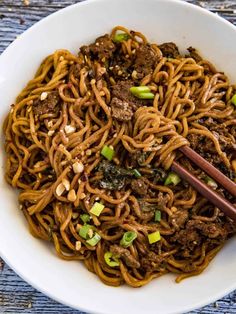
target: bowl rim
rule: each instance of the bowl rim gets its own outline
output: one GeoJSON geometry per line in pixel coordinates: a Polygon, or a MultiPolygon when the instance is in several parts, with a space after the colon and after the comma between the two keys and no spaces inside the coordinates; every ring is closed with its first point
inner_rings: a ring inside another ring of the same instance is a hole
{"type": "MultiPolygon", "coordinates": [[[[105,313],[100,311],[95,311],[91,312],[89,309],[82,306],[78,307],[74,305],[70,302],[62,299],[55,294],[39,284],[33,279],[25,274],[22,273],[21,269],[14,264],[7,256],[0,247],[0,256],[11,269],[22,279],[34,288],[48,297],[63,305],[67,306],[73,309],[82,311],[88,313],[101,314],[105,313]]],[[[114,2],[120,0],[82,0],[82,2],[75,3],[58,10],[50,14],[38,21],[27,29],[17,38],[12,42],[6,48],[0,55],[0,67],[4,58],[9,52],[13,51],[18,44],[18,40],[23,38],[33,31],[39,27],[47,21],[72,10],[76,7],[89,6],[96,2],[112,1],[114,2]]],[[[170,313],[172,314],[180,314],[195,310],[210,304],[220,299],[228,294],[232,292],[236,289],[236,281],[235,284],[230,285],[228,288],[225,288],[214,294],[214,296],[210,296],[202,301],[197,301],[190,306],[183,306],[181,311],[176,311],[170,313]]],[[[180,6],[185,7],[190,7],[195,10],[200,12],[200,13],[215,19],[217,21],[222,23],[226,25],[232,29],[236,32],[236,26],[227,20],[220,16],[208,10],[197,5],[192,3],[186,2],[186,0],[152,0],[161,3],[174,3],[180,6]]]]}

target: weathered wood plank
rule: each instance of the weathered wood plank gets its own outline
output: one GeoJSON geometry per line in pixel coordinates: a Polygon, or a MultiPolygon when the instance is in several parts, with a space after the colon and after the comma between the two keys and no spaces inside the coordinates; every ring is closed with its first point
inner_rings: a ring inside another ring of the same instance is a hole
{"type": "MultiPolygon", "coordinates": [[[[62,313],[69,314],[81,314],[81,312],[73,310],[54,301],[45,296],[26,283],[18,276],[5,264],[0,259],[0,313],[12,313],[16,314],[20,313],[31,314],[37,313],[54,314],[62,313]]],[[[23,0],[0,0],[0,53],[20,34],[42,18],[66,6],[82,1],[76,0],[30,0],[28,6],[24,5],[23,0]]],[[[196,4],[219,14],[236,25],[236,0],[210,0],[206,1],[187,0],[187,2],[196,4]]],[[[191,312],[191,314],[224,314],[236,313],[236,291],[221,300],[202,309],[191,312]]]]}

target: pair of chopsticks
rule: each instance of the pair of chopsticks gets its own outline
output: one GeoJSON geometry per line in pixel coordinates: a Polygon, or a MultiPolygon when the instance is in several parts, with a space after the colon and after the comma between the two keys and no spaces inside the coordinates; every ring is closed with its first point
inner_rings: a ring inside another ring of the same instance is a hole
{"type": "MultiPolygon", "coordinates": [[[[231,203],[204,183],[179,164],[178,162],[174,161],[171,166],[171,170],[178,174],[182,179],[186,181],[196,190],[218,208],[224,212],[225,214],[236,222],[236,207],[231,203]]],[[[232,195],[236,198],[236,184],[227,177],[206,160],[189,147],[188,146],[184,146],[178,149],[200,168],[216,181],[226,190],[232,195]]]]}

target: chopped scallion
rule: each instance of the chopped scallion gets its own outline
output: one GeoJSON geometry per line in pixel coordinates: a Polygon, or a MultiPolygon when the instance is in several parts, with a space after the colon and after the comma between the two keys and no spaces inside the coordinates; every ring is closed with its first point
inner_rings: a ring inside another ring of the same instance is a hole
{"type": "Polygon", "coordinates": [[[232,97],[231,101],[236,107],[236,94],[232,97]]]}
{"type": "Polygon", "coordinates": [[[140,172],[136,169],[135,170],[134,168],[133,173],[136,178],[140,178],[142,176],[140,172]]]}
{"type": "Polygon", "coordinates": [[[161,236],[159,231],[155,231],[157,232],[154,232],[150,234],[148,234],[148,239],[150,244],[156,243],[157,242],[161,240],[161,236]]]}
{"type": "Polygon", "coordinates": [[[134,86],[130,88],[130,92],[136,97],[142,99],[154,99],[155,95],[152,93],[151,92],[149,87],[147,86],[134,86]]]}
{"type": "Polygon", "coordinates": [[[118,43],[119,42],[126,41],[131,37],[126,33],[118,33],[114,36],[113,41],[118,43]]]}
{"type": "Polygon", "coordinates": [[[101,239],[101,237],[98,233],[94,233],[96,234],[90,239],[86,240],[86,244],[87,243],[91,246],[95,246],[101,239]]]}
{"type": "Polygon", "coordinates": [[[129,232],[125,232],[120,242],[120,245],[125,248],[130,247],[128,246],[132,245],[132,243],[137,237],[137,233],[133,231],[127,231],[129,232]]]}
{"type": "Polygon", "coordinates": [[[206,176],[205,179],[206,184],[214,189],[215,189],[219,186],[218,185],[213,179],[208,176],[206,176]]]}
{"type": "Polygon", "coordinates": [[[98,202],[95,202],[90,211],[90,213],[91,213],[96,216],[98,216],[96,217],[100,216],[101,212],[102,212],[105,206],[102,204],[98,202]]]}
{"type": "Polygon", "coordinates": [[[87,224],[86,224],[79,229],[79,234],[82,238],[86,240],[90,238],[92,238],[93,234],[93,230],[91,225],[87,224]]]}
{"type": "Polygon", "coordinates": [[[118,259],[116,257],[115,258],[111,252],[106,252],[104,255],[104,259],[107,265],[111,267],[115,267],[120,265],[118,264],[120,264],[118,259]]]}
{"type": "Polygon", "coordinates": [[[103,156],[110,161],[112,160],[115,153],[114,149],[106,145],[104,145],[102,149],[101,154],[103,156]]]}
{"type": "Polygon", "coordinates": [[[139,94],[135,97],[137,97],[141,99],[154,99],[155,95],[153,93],[149,92],[144,92],[139,94]]]}
{"type": "Polygon", "coordinates": [[[81,213],[80,218],[85,224],[90,221],[90,216],[87,214],[82,214],[81,213]]]}
{"type": "Polygon", "coordinates": [[[161,220],[161,211],[160,210],[156,210],[155,213],[155,219],[154,217],[155,222],[160,222],[161,220]]]}
{"type": "Polygon", "coordinates": [[[175,173],[174,172],[170,172],[167,177],[164,183],[164,185],[172,185],[170,184],[176,185],[181,182],[181,180],[179,176],[175,173]]]}
{"type": "Polygon", "coordinates": [[[130,88],[130,92],[134,95],[136,96],[140,94],[141,93],[148,93],[150,92],[150,88],[147,86],[134,86],[130,88]]]}

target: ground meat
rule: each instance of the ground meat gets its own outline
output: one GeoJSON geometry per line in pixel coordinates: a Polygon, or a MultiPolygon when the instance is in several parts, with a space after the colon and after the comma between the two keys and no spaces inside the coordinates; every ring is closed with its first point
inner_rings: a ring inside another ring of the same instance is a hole
{"type": "Polygon", "coordinates": [[[131,75],[133,68],[132,66],[133,62],[132,58],[125,58],[125,55],[124,55],[119,52],[114,54],[112,60],[111,58],[108,70],[110,74],[110,76],[114,77],[115,80],[127,79],[131,75]]]}
{"type": "Polygon", "coordinates": [[[149,44],[144,44],[146,45],[142,45],[137,49],[136,54],[136,58],[134,64],[134,68],[137,72],[138,78],[141,78],[147,75],[148,74],[152,73],[158,60],[158,57],[156,52],[152,48],[149,44]]]}
{"type": "Polygon", "coordinates": [[[200,136],[197,134],[189,134],[187,137],[188,140],[192,149],[195,150],[196,150],[199,145],[199,143],[202,139],[202,136],[200,136]]]}
{"type": "Polygon", "coordinates": [[[117,245],[112,245],[110,248],[110,252],[116,256],[117,258],[121,258],[125,263],[128,266],[134,268],[139,268],[140,266],[140,264],[131,254],[129,250],[117,245]]]}
{"type": "Polygon", "coordinates": [[[146,196],[148,192],[148,186],[146,182],[141,178],[139,179],[133,179],[131,182],[131,188],[135,194],[137,194],[141,196],[146,196]]]}
{"type": "Polygon", "coordinates": [[[222,122],[221,121],[217,121],[212,118],[209,118],[204,121],[204,125],[208,127],[209,129],[214,135],[218,140],[220,144],[222,150],[228,152],[226,153],[231,153],[235,151],[236,151],[236,142],[235,138],[232,133],[232,128],[230,129],[222,122]]]}
{"type": "Polygon", "coordinates": [[[175,212],[171,217],[171,222],[174,227],[178,230],[181,228],[183,228],[185,224],[188,219],[188,217],[189,215],[187,210],[179,210],[175,212]]]}
{"type": "Polygon", "coordinates": [[[190,46],[187,50],[189,51],[189,54],[191,58],[192,58],[197,62],[198,62],[202,61],[202,57],[200,56],[195,48],[191,47],[190,46]]]}
{"type": "Polygon", "coordinates": [[[144,213],[156,212],[155,211],[157,207],[156,204],[152,204],[147,202],[142,199],[139,199],[138,201],[140,208],[140,210],[144,213]]]}
{"type": "Polygon", "coordinates": [[[159,192],[157,197],[158,199],[157,209],[161,210],[161,211],[165,209],[168,202],[170,198],[171,197],[167,194],[164,196],[162,192],[159,192]]]}
{"type": "Polygon", "coordinates": [[[81,47],[81,49],[82,53],[87,54],[87,55],[91,53],[92,57],[97,58],[102,61],[104,62],[111,57],[114,52],[116,48],[116,47],[109,36],[109,35],[106,34],[106,35],[99,37],[96,39],[95,43],[92,44],[88,46],[85,46],[81,47]]]}
{"type": "Polygon", "coordinates": [[[148,159],[149,154],[148,152],[138,151],[133,152],[135,153],[130,154],[130,165],[134,168],[141,166],[143,166],[145,161],[146,161],[147,157],[148,159]]]}
{"type": "Polygon", "coordinates": [[[130,89],[135,84],[131,81],[126,80],[128,81],[126,81],[120,81],[112,87],[112,97],[115,97],[119,99],[127,102],[133,110],[136,110],[147,103],[148,102],[140,99],[131,94],[130,89]]]}
{"type": "Polygon", "coordinates": [[[178,48],[175,44],[176,43],[169,42],[171,43],[165,43],[161,45],[158,46],[160,50],[161,50],[164,57],[176,58],[180,57],[180,54],[178,48]]]}
{"type": "Polygon", "coordinates": [[[176,242],[181,245],[183,249],[189,249],[190,251],[194,249],[196,246],[200,244],[201,240],[201,238],[198,232],[195,230],[191,228],[187,228],[183,230],[181,230],[178,232],[172,237],[171,237],[170,241],[174,243],[176,242]]]}
{"type": "Polygon", "coordinates": [[[236,224],[232,221],[230,221],[226,223],[225,222],[224,227],[225,229],[229,235],[236,233],[236,224]]]}
{"type": "Polygon", "coordinates": [[[33,111],[35,115],[42,115],[48,113],[56,113],[59,111],[60,107],[60,97],[57,91],[52,91],[54,92],[49,93],[46,99],[42,101],[39,99],[35,100],[33,104],[33,111]]]}
{"type": "Polygon", "coordinates": [[[149,253],[145,256],[141,258],[141,265],[144,270],[145,268],[145,271],[150,272],[154,270],[158,270],[160,267],[164,259],[164,258],[158,255],[153,252],[147,252],[149,253]]]}
{"type": "Polygon", "coordinates": [[[80,72],[82,68],[82,65],[77,63],[75,64],[73,64],[70,68],[70,73],[72,73],[74,77],[74,78],[79,79],[80,77],[80,72]]]}
{"type": "Polygon", "coordinates": [[[190,220],[187,224],[187,228],[190,229],[194,229],[192,228],[199,230],[201,234],[209,238],[215,238],[219,237],[226,238],[227,234],[227,230],[219,225],[220,224],[209,222],[203,222],[199,220],[190,220]]]}
{"type": "Polygon", "coordinates": [[[133,111],[128,102],[125,101],[114,97],[111,102],[110,104],[112,117],[121,122],[126,121],[124,122],[131,120],[131,119],[133,115],[133,111]]]}

